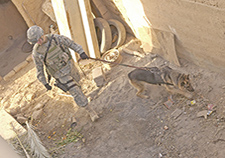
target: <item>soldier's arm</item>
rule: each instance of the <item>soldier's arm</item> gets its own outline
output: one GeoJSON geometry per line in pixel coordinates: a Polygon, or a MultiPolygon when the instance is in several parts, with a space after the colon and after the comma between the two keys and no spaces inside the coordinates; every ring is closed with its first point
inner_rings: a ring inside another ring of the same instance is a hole
{"type": "Polygon", "coordinates": [[[66,47],[70,48],[79,54],[83,53],[84,51],[81,45],[78,44],[74,42],[74,41],[67,37],[62,35],[60,35],[56,36],[56,37],[60,44],[62,44],[66,47]]]}
{"type": "Polygon", "coordinates": [[[47,83],[44,71],[44,65],[43,61],[44,57],[43,55],[36,53],[38,52],[33,52],[33,56],[36,67],[37,77],[40,82],[44,85],[48,84],[47,83]]]}

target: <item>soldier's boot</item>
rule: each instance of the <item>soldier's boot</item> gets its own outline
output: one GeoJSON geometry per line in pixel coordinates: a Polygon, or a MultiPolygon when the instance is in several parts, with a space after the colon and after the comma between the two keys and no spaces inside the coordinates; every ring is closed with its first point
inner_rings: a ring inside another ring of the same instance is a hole
{"type": "Polygon", "coordinates": [[[95,111],[88,105],[84,107],[87,112],[89,115],[92,121],[93,122],[97,121],[99,118],[99,117],[95,111]]]}

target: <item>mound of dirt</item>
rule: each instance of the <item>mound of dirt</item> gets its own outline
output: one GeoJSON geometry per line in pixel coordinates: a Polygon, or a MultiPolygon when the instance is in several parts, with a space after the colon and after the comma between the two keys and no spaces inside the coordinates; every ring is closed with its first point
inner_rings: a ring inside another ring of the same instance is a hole
{"type": "MultiPolygon", "coordinates": [[[[129,84],[127,75],[132,69],[128,67],[118,66],[112,68],[106,76],[107,80],[104,86],[98,88],[91,77],[91,70],[101,63],[96,62],[92,62],[82,68],[87,75],[89,79],[83,77],[81,82],[82,88],[86,95],[93,99],[90,104],[97,112],[101,117],[97,122],[92,123],[89,117],[82,108],[78,108],[71,97],[67,94],[55,87],[50,91],[46,91],[44,86],[36,79],[36,71],[32,62],[14,77],[12,81],[1,81],[1,105],[22,124],[25,119],[34,118],[32,123],[35,127],[35,130],[53,157],[65,157],[69,158],[76,157],[91,158],[104,157],[156,157],[161,155],[163,157],[205,157],[209,155],[212,157],[223,157],[225,144],[223,143],[224,137],[223,132],[225,123],[224,122],[224,78],[218,74],[200,68],[184,60],[180,60],[182,67],[176,67],[160,57],[153,56],[150,53],[143,58],[131,56],[127,54],[122,53],[123,59],[122,63],[138,66],[152,66],[169,65],[173,68],[191,75],[192,83],[196,93],[194,103],[187,99],[179,95],[173,95],[174,104],[168,110],[163,104],[170,95],[164,88],[160,86],[148,85],[145,93],[149,95],[151,99],[141,99],[136,96],[136,90],[129,84]],[[203,117],[197,117],[199,112],[206,110],[209,104],[213,104],[216,108],[206,119],[203,117]],[[73,132],[78,132],[78,137],[73,142],[67,133],[71,131],[71,127],[73,132]],[[72,123],[76,120],[77,125],[72,123]]],[[[157,53],[157,49],[151,53],[157,53]]]]}

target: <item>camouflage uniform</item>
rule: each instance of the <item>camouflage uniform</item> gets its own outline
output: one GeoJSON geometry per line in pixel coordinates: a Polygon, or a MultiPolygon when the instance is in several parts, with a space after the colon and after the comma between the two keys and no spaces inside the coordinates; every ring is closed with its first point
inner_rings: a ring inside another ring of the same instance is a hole
{"type": "MultiPolygon", "coordinates": [[[[34,61],[36,65],[37,73],[37,77],[40,82],[44,85],[48,84],[45,73],[45,71],[57,80],[68,87],[68,90],[73,97],[77,105],[83,107],[87,105],[88,101],[86,97],[83,93],[81,89],[79,84],[80,76],[76,67],[75,66],[71,56],[71,54],[68,48],[70,48],[79,54],[83,53],[84,51],[81,46],[77,44],[67,37],[66,37],[62,35],[56,35],[58,34],[53,35],[53,39],[51,40],[51,44],[45,60],[47,62],[44,62],[45,54],[50,41],[50,39],[52,35],[48,34],[50,35],[45,35],[48,39],[48,41],[40,46],[37,42],[34,46],[32,54],[33,54],[34,61]]],[[[28,42],[29,40],[29,35],[28,37],[28,42]]]]}

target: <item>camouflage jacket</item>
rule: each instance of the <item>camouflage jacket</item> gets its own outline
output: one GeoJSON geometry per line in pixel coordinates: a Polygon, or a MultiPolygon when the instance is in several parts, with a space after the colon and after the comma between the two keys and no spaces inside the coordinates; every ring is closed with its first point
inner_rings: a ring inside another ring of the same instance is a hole
{"type": "MultiPolygon", "coordinates": [[[[36,67],[37,73],[37,77],[40,82],[45,85],[47,82],[45,74],[45,70],[49,71],[50,69],[46,64],[44,61],[45,54],[50,41],[51,35],[49,34],[45,36],[48,38],[48,41],[45,43],[41,45],[37,44],[37,43],[34,45],[32,53],[36,67]]],[[[60,47],[61,44],[66,51],[71,55],[68,48],[69,48],[73,50],[77,53],[80,54],[84,52],[84,51],[81,45],[77,44],[72,40],[65,36],[55,34],[54,37],[55,38],[54,40],[52,39],[51,45],[48,52],[52,49],[54,49],[54,47],[63,53],[63,51],[60,47]]],[[[51,75],[55,78],[60,78],[64,76],[69,74],[74,66],[72,65],[74,61],[68,60],[65,64],[58,69],[53,72],[50,72],[51,75]]],[[[48,53],[47,54],[47,59],[48,57],[48,53]]]]}

